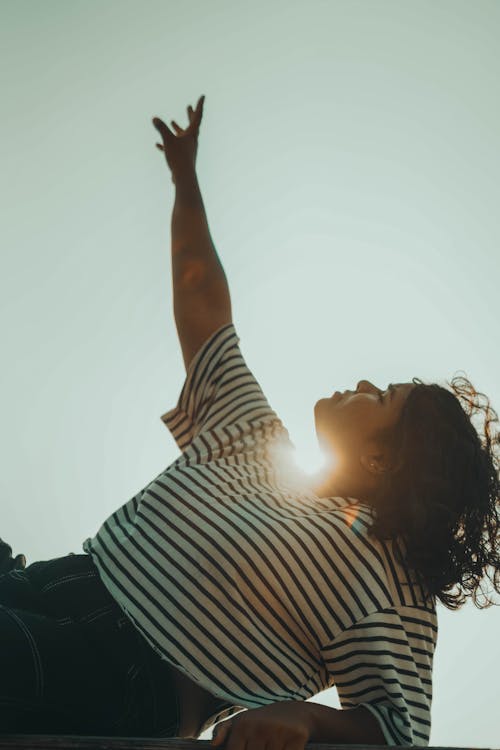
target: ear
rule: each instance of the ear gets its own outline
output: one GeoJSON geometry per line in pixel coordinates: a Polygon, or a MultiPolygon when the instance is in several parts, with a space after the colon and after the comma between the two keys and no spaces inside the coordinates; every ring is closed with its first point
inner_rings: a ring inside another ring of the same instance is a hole
{"type": "Polygon", "coordinates": [[[364,453],[360,456],[360,462],[366,471],[374,475],[380,475],[386,473],[391,468],[385,455],[379,451],[371,451],[364,453]]]}

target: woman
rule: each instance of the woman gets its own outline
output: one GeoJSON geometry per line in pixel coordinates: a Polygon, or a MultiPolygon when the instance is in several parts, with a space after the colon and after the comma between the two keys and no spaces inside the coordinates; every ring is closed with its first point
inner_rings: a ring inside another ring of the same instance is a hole
{"type": "Polygon", "coordinates": [[[103,522],[96,536],[83,542],[84,553],[36,563],[0,576],[3,693],[0,702],[0,729],[6,731],[194,737],[221,717],[212,742],[233,749],[301,750],[306,742],[428,745],[431,724],[432,666],[437,637],[436,599],[453,609],[475,594],[489,571],[499,594],[498,515],[499,489],[498,460],[490,428],[497,415],[464,378],[454,378],[451,390],[419,382],[391,384],[385,391],[362,379],[355,390],[317,401],[314,417],[319,440],[332,459],[328,470],[311,485],[294,465],[288,433],[267,400],[240,352],[225,275],[211,240],[195,170],[198,136],[205,97],[201,97],[195,110],[188,106],[189,126],[184,130],[172,121],[175,136],[159,118],[154,119],[176,191],[172,220],[172,262],[175,319],[187,375],[177,405],[162,416],[182,453],[166,470],[103,522]],[[304,701],[335,684],[343,710],[304,701]],[[470,418],[483,409],[486,416],[482,440],[470,418]]]}

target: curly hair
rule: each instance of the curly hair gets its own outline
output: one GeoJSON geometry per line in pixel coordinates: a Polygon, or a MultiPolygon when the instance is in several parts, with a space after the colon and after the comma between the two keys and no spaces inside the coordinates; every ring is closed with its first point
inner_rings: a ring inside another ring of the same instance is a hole
{"type": "Polygon", "coordinates": [[[414,386],[406,400],[396,427],[377,436],[388,448],[393,461],[392,470],[385,475],[373,498],[371,534],[380,539],[403,539],[405,549],[404,554],[395,545],[395,554],[399,561],[410,566],[430,594],[435,595],[449,609],[459,609],[470,595],[479,610],[495,604],[486,595],[481,584],[486,576],[493,584],[495,591],[500,594],[500,543],[499,536],[500,482],[498,449],[500,445],[500,435],[492,436],[491,426],[499,420],[487,397],[477,391],[466,377],[455,376],[448,385],[451,390],[436,384],[425,384],[418,378],[413,378],[414,386]],[[473,420],[480,414],[483,418],[479,431],[474,425],[473,420]],[[479,602],[478,592],[487,598],[483,606],[479,602]]]}

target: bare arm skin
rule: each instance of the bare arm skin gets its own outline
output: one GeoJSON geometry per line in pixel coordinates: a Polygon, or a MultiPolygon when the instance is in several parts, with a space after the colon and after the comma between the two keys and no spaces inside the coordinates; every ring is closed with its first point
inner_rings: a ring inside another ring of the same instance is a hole
{"type": "Polygon", "coordinates": [[[186,370],[194,356],[211,334],[224,325],[232,322],[231,303],[226,277],[212,241],[196,173],[196,160],[199,130],[203,114],[205,95],[199,98],[196,108],[187,107],[189,125],[184,129],[172,120],[175,135],[159,117],[153,117],[153,125],[161,135],[163,143],[155,146],[163,152],[171,172],[176,191],[171,224],[172,250],[172,273],[174,304],[174,315],[186,370]]]}
{"type": "Polygon", "coordinates": [[[230,294],[225,273],[211,238],[195,168],[183,172],[181,176],[176,178],[175,187],[176,192],[171,225],[171,248],[174,307],[174,315],[186,370],[191,360],[210,335],[222,326],[232,322],[232,315],[230,294]]]}
{"type": "Polygon", "coordinates": [[[265,747],[266,743],[275,750],[305,750],[306,743],[373,745],[387,745],[384,735],[375,717],[362,705],[348,711],[306,701],[281,701],[239,713],[235,717],[217,724],[211,743],[212,747],[221,747],[225,750],[243,750],[247,747],[265,747]]]}

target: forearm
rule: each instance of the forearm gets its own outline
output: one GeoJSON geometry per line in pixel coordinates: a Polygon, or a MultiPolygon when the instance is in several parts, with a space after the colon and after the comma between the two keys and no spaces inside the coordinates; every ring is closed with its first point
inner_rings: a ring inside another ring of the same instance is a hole
{"type": "Polygon", "coordinates": [[[324,705],[308,702],[306,705],[310,706],[312,731],[309,739],[310,743],[361,744],[388,745],[377,721],[373,715],[362,706],[354,709],[344,710],[335,709],[324,705]]]}
{"type": "Polygon", "coordinates": [[[194,169],[176,180],[175,185],[176,191],[171,223],[171,239],[172,273],[175,293],[176,287],[190,287],[208,284],[227,289],[229,295],[225,273],[211,238],[206,214],[196,173],[194,169]]]}
{"type": "Polygon", "coordinates": [[[175,202],[172,215],[172,274],[174,315],[186,370],[196,353],[211,334],[220,327],[232,321],[231,300],[225,273],[210,236],[207,219],[195,171],[194,169],[175,182],[176,188],[175,202]]]}

